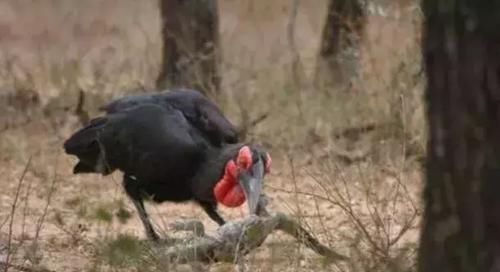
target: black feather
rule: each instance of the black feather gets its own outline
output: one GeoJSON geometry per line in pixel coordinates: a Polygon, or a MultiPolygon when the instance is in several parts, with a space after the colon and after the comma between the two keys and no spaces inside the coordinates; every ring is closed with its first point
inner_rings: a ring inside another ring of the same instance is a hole
{"type": "Polygon", "coordinates": [[[194,171],[205,157],[209,144],[187,121],[182,113],[172,107],[161,107],[154,104],[143,104],[93,120],[89,125],[78,131],[63,144],[68,154],[76,155],[80,160],[73,172],[84,173],[90,172],[108,174],[116,169],[121,169],[125,174],[134,176],[143,183],[141,189],[157,201],[172,200],[185,201],[193,198],[189,193],[189,185],[185,182],[193,175],[194,171]]]}
{"type": "Polygon", "coordinates": [[[239,140],[237,130],[214,103],[198,91],[187,89],[175,89],[177,90],[166,91],[158,93],[147,94],[128,96],[117,99],[99,108],[109,114],[124,111],[138,105],[149,104],[153,104],[168,107],[173,107],[182,112],[185,117],[194,127],[198,128],[205,137],[210,140],[213,145],[220,146],[226,143],[235,143],[239,140]]]}

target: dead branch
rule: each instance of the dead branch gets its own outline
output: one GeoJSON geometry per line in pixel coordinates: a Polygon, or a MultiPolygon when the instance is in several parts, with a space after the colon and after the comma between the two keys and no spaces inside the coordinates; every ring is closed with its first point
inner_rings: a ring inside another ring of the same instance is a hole
{"type": "Polygon", "coordinates": [[[166,245],[160,244],[158,249],[160,256],[170,262],[181,263],[202,262],[206,263],[215,262],[233,262],[240,257],[245,255],[262,245],[268,236],[276,230],[280,230],[296,238],[303,244],[319,254],[327,258],[332,261],[346,261],[346,257],[323,245],[295,221],[284,214],[280,213],[275,215],[264,217],[254,215],[238,220],[227,223],[219,228],[213,236],[205,235],[203,224],[199,221],[194,220],[186,221],[179,221],[170,226],[175,230],[186,230],[195,232],[195,236],[172,245],[166,245]]]}
{"type": "Polygon", "coordinates": [[[23,265],[9,264],[5,262],[1,261],[0,262],[0,269],[2,269],[6,270],[9,268],[24,272],[52,272],[54,271],[45,268],[41,268],[22,266],[23,265]]]}
{"type": "Polygon", "coordinates": [[[263,113],[251,121],[248,112],[245,108],[241,106],[240,108],[241,110],[242,122],[238,129],[238,134],[240,139],[244,140],[247,136],[250,129],[254,128],[256,126],[260,123],[264,121],[268,118],[269,114],[268,112],[263,113]]]}
{"type": "Polygon", "coordinates": [[[267,119],[268,115],[267,111],[266,113],[264,113],[259,116],[250,122],[249,127],[252,128],[256,126],[263,121],[267,119]]]}
{"type": "MultiPolygon", "coordinates": [[[[341,148],[332,144],[330,144],[332,145],[328,148],[326,156],[330,156],[332,155],[342,160],[346,163],[350,164],[355,162],[364,160],[369,154],[370,153],[370,149],[368,148],[356,150],[349,151],[341,148]]],[[[320,158],[323,156],[319,156],[320,158]]]]}
{"type": "Polygon", "coordinates": [[[26,175],[31,164],[32,158],[32,156],[30,156],[24,168],[20,178],[19,177],[18,183],[14,197],[13,203],[11,207],[10,219],[8,233],[7,248],[6,246],[7,253],[5,258],[5,262],[6,266],[4,268],[4,272],[7,272],[9,267],[8,265],[12,254],[12,242],[14,219],[18,200],[21,190],[24,179],[26,175]]]}
{"type": "Polygon", "coordinates": [[[346,138],[351,139],[359,137],[362,134],[370,132],[382,127],[386,126],[388,124],[381,124],[371,123],[352,127],[348,127],[340,130],[332,134],[335,139],[342,138],[346,138]]]}
{"type": "Polygon", "coordinates": [[[90,117],[87,111],[84,109],[85,101],[86,96],[84,91],[80,89],[77,103],[74,113],[78,118],[81,124],[84,125],[88,124],[90,117]]]}

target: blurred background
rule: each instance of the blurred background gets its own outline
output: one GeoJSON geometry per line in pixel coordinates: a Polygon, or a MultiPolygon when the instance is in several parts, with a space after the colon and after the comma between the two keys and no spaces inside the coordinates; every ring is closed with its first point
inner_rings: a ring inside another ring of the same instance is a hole
{"type": "MultiPolygon", "coordinates": [[[[162,271],[165,267],[154,263],[144,266],[142,253],[134,250],[134,241],[143,237],[141,222],[122,190],[119,174],[104,178],[96,175],[74,176],[71,171],[75,159],[63,154],[62,142],[85,121],[99,114],[97,108],[112,98],[181,86],[197,88],[218,103],[227,117],[243,131],[245,140],[264,144],[273,158],[273,171],[266,181],[265,189],[271,198],[270,209],[297,216],[321,241],[352,257],[352,261],[342,265],[328,263],[284,235],[275,234],[257,251],[247,258],[250,270],[262,271],[413,271],[420,214],[421,159],[425,152],[425,125],[422,98],[424,83],[420,57],[421,10],[416,0],[313,0],[253,0],[185,1],[163,0],[37,0],[0,0],[0,206],[0,251],[10,248],[12,262],[52,271],[162,271]]],[[[161,229],[178,217],[201,217],[210,231],[217,228],[199,208],[191,204],[166,204],[149,207],[152,218],[161,229]]],[[[237,218],[245,213],[244,209],[221,209],[227,218],[237,218]]],[[[209,271],[233,271],[232,265],[211,265],[209,271]]],[[[191,267],[173,266],[173,270],[190,271],[191,267]]]]}

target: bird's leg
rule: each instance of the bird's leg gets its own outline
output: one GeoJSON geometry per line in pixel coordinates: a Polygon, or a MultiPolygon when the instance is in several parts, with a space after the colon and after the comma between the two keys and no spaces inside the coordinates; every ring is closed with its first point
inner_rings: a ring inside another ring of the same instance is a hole
{"type": "Polygon", "coordinates": [[[123,184],[124,188],[128,195],[131,199],[138,213],[144,227],[147,236],[150,240],[154,241],[158,241],[159,237],[155,231],[149,219],[148,213],[146,212],[139,187],[139,182],[134,176],[124,175],[123,184]]]}
{"type": "Polygon", "coordinates": [[[225,224],[225,220],[221,217],[217,211],[217,205],[213,203],[207,202],[199,202],[200,205],[211,219],[217,223],[220,226],[225,224]]]}
{"type": "Polygon", "coordinates": [[[146,234],[149,239],[155,242],[159,240],[159,236],[158,235],[155,231],[149,219],[149,217],[145,209],[143,201],[140,199],[141,200],[132,199],[132,201],[138,212],[141,220],[145,229],[146,234]]]}

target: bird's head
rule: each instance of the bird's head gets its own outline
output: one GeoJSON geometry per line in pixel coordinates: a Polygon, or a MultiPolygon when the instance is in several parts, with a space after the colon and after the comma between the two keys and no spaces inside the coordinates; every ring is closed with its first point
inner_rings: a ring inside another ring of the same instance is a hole
{"type": "Polygon", "coordinates": [[[271,158],[268,153],[262,150],[262,148],[255,146],[243,145],[238,151],[236,156],[227,161],[222,179],[218,182],[214,188],[214,194],[217,201],[222,204],[229,207],[237,207],[243,204],[246,199],[250,214],[255,214],[257,211],[257,206],[262,189],[262,185],[265,174],[270,173],[271,162],[271,158]]]}

